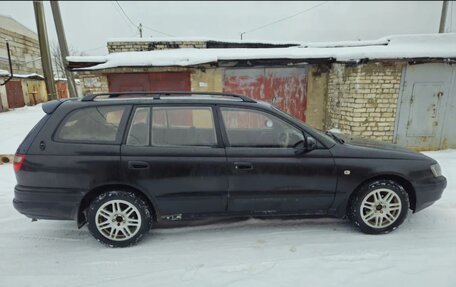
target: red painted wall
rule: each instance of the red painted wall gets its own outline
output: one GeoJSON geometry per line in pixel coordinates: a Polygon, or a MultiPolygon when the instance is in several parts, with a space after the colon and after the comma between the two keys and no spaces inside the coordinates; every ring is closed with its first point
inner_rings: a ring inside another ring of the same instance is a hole
{"type": "Polygon", "coordinates": [[[150,73],[133,73],[109,74],[108,77],[109,91],[112,92],[157,91],[190,91],[191,89],[190,73],[186,72],[152,72],[150,73]]]}
{"type": "Polygon", "coordinates": [[[261,100],[274,104],[280,109],[304,121],[306,120],[307,94],[307,70],[305,66],[298,68],[244,68],[226,69],[224,79],[224,92],[246,95],[254,99],[261,100]]]}

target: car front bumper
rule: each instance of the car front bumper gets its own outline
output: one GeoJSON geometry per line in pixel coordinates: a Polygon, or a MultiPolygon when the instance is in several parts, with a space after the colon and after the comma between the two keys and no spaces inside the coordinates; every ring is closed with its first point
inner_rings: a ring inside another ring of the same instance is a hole
{"type": "Polygon", "coordinates": [[[74,190],[39,188],[31,188],[17,185],[15,188],[15,195],[13,201],[14,208],[19,212],[30,218],[37,219],[69,220],[76,220],[77,218],[79,205],[83,196],[83,192],[78,190],[74,190]]]}
{"type": "Polygon", "coordinates": [[[425,182],[421,182],[414,185],[415,189],[415,193],[416,199],[414,212],[417,212],[431,205],[436,201],[441,198],[443,192],[447,185],[447,179],[443,176],[439,176],[441,177],[433,178],[425,182]]]}

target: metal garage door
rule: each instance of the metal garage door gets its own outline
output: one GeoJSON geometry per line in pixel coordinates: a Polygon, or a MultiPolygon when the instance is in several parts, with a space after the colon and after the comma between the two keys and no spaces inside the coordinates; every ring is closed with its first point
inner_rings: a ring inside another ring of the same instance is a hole
{"type": "Polygon", "coordinates": [[[152,73],[133,73],[111,74],[108,75],[109,92],[148,91],[191,91],[190,73],[186,72],[154,72],[152,73]]]}
{"type": "Polygon", "coordinates": [[[304,121],[307,117],[305,116],[307,101],[307,71],[306,67],[301,67],[297,68],[242,68],[226,69],[224,76],[224,92],[246,95],[254,99],[266,101],[272,103],[280,109],[304,121]]]}
{"type": "Polygon", "coordinates": [[[402,145],[421,150],[428,150],[444,148],[456,145],[455,135],[453,131],[456,120],[455,100],[456,98],[454,86],[455,84],[455,68],[450,65],[441,63],[431,63],[433,64],[410,65],[405,68],[403,75],[403,82],[399,104],[396,133],[396,142],[402,145]]]}
{"type": "Polygon", "coordinates": [[[6,91],[8,103],[8,107],[11,108],[15,108],[22,107],[25,105],[24,98],[21,81],[8,81],[6,85],[6,91]]]}

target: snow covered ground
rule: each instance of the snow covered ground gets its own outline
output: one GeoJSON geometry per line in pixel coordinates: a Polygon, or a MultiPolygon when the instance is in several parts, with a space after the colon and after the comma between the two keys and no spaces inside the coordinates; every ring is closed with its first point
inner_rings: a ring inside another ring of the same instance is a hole
{"type": "MultiPolygon", "coordinates": [[[[139,245],[124,249],[112,249],[104,247],[92,238],[85,227],[79,230],[74,222],[54,221],[43,221],[33,222],[16,212],[11,204],[15,179],[11,164],[0,165],[0,266],[0,286],[67,286],[192,286],[351,286],[456,286],[456,180],[456,150],[425,153],[439,161],[449,184],[441,200],[431,207],[409,217],[399,229],[389,235],[375,236],[365,235],[353,230],[347,221],[335,219],[269,220],[246,220],[219,222],[209,225],[153,229],[139,245]]],[[[0,114],[0,153],[13,153],[25,134],[42,115],[41,107],[29,107],[0,114]]]]}
{"type": "Polygon", "coordinates": [[[28,133],[39,120],[45,115],[40,104],[35,106],[28,106],[12,110],[8,112],[4,112],[0,113],[0,154],[14,154],[19,145],[28,133]]]}

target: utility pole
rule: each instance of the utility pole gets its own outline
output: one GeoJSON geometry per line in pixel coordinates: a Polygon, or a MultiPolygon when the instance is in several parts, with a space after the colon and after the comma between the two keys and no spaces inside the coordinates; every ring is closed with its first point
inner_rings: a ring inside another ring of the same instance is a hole
{"type": "Polygon", "coordinates": [[[140,38],[144,37],[143,36],[143,27],[141,23],[140,23],[138,27],[140,35],[140,38]]]}
{"type": "Polygon", "coordinates": [[[48,38],[45,19],[44,8],[42,1],[37,0],[33,2],[36,21],[39,41],[41,57],[42,66],[45,78],[47,92],[48,94],[48,100],[57,99],[57,95],[54,81],[54,77],[51,60],[49,46],[48,38]]]}
{"type": "Polygon", "coordinates": [[[65,71],[69,92],[70,97],[78,97],[76,87],[74,80],[73,74],[69,71],[67,67],[68,63],[66,57],[69,56],[69,51],[68,46],[66,40],[65,34],[58,1],[50,1],[52,11],[59,43],[61,58],[62,56],[62,62],[65,67],[65,71]]]}
{"type": "Polygon", "coordinates": [[[243,40],[243,35],[247,32],[241,32],[240,35],[240,39],[243,40]]]}
{"type": "Polygon", "coordinates": [[[446,0],[444,0],[442,6],[441,18],[440,20],[439,33],[443,33],[445,32],[446,20],[447,13],[448,7],[448,1],[446,0]]]}

